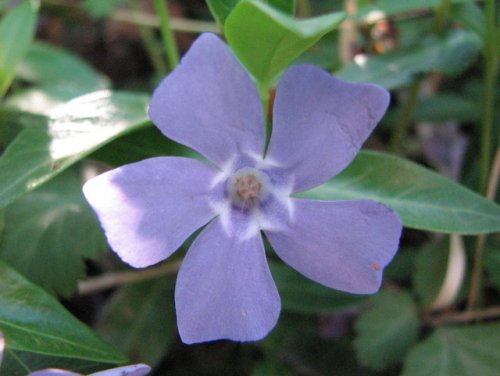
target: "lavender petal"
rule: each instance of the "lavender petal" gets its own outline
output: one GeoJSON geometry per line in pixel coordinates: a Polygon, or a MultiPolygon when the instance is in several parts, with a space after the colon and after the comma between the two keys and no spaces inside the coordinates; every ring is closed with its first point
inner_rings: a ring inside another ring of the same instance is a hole
{"type": "Polygon", "coordinates": [[[176,70],[164,79],[154,93],[150,104],[149,113],[152,120],[167,137],[195,149],[219,167],[241,153],[261,155],[264,148],[265,135],[263,110],[256,86],[227,45],[213,34],[203,34],[193,44],[176,70]]]}
{"type": "Polygon", "coordinates": [[[291,266],[307,277],[326,286],[351,293],[367,294],[376,292],[381,285],[383,269],[392,259],[398,248],[402,226],[399,217],[390,209],[382,204],[367,200],[339,201],[318,201],[299,199],[293,199],[294,213],[287,229],[282,231],[264,231],[278,256],[291,266]]]}
{"type": "Polygon", "coordinates": [[[188,252],[179,272],[176,286],[175,297],[178,327],[182,340],[187,344],[223,339],[239,341],[254,341],[262,339],[276,324],[280,310],[280,298],[268,267],[263,244],[260,234],[244,240],[232,236],[228,236],[218,218],[207,226],[195,241],[188,252]]]}
{"type": "Polygon", "coordinates": [[[309,65],[299,65],[291,68],[284,75],[278,87],[274,107],[273,131],[268,150],[267,158],[279,165],[295,176],[293,192],[300,192],[322,184],[341,171],[350,163],[385,112],[389,103],[389,93],[383,88],[370,84],[349,83],[336,78],[319,68],[309,65]]]}
{"type": "Polygon", "coordinates": [[[83,188],[86,198],[97,214],[112,249],[127,263],[135,267],[145,267],[163,260],[171,255],[192,233],[205,224],[214,216],[208,197],[211,182],[215,175],[214,171],[203,163],[193,159],[172,157],[158,157],[123,166],[100,175],[88,181],[83,188]]]}

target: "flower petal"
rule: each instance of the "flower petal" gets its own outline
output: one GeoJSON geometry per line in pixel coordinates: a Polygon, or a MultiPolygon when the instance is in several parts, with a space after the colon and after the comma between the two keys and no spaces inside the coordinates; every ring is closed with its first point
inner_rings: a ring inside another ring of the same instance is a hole
{"type": "Polygon", "coordinates": [[[46,369],[33,372],[27,375],[28,376],[83,376],[83,375],[69,371],[61,369],[56,369],[52,368],[50,369],[46,369]]]}
{"type": "Polygon", "coordinates": [[[280,310],[280,298],[268,267],[263,244],[260,234],[245,240],[227,236],[218,217],[206,227],[194,242],[182,264],[177,281],[175,294],[178,328],[184,343],[195,343],[221,339],[229,339],[239,341],[254,341],[262,339],[275,325],[278,319],[280,310]]]}
{"type": "Polygon", "coordinates": [[[214,217],[208,196],[211,181],[216,173],[205,164],[194,159],[170,157],[158,157],[123,166],[100,175],[88,181],[84,186],[83,190],[86,198],[97,214],[106,234],[109,243],[115,252],[127,263],[135,267],[145,267],[163,260],[169,256],[196,230],[214,217]]]}
{"type": "Polygon", "coordinates": [[[364,294],[376,292],[380,286],[384,267],[390,262],[397,250],[402,227],[399,217],[389,208],[379,203],[367,200],[339,201],[317,201],[298,199],[293,199],[294,212],[287,231],[264,231],[275,251],[284,261],[307,277],[326,286],[347,292],[364,294]]]}
{"type": "Polygon", "coordinates": [[[306,65],[299,65],[291,68],[285,73],[278,87],[274,107],[273,131],[268,150],[267,158],[281,166],[295,176],[293,192],[300,192],[322,184],[341,171],[350,163],[385,112],[389,103],[389,93],[383,88],[370,84],[347,83],[314,66],[306,65]]]}
{"type": "Polygon", "coordinates": [[[98,372],[91,374],[87,376],[144,376],[148,375],[151,371],[151,367],[145,364],[137,364],[133,365],[129,365],[98,372]]]}
{"type": "Polygon", "coordinates": [[[175,71],[165,78],[153,94],[149,110],[150,117],[166,136],[196,150],[218,166],[223,165],[240,153],[263,155],[265,136],[263,110],[256,86],[227,45],[213,34],[203,34],[193,44],[175,71]]]}
{"type": "Polygon", "coordinates": [[[1,366],[3,358],[3,355],[5,347],[5,341],[2,330],[1,332],[0,330],[0,366],[1,366]]]}

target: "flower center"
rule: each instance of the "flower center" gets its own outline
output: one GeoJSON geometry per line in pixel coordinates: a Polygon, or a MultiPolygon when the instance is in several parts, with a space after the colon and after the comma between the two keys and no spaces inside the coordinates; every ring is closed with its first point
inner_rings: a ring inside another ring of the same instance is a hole
{"type": "Polygon", "coordinates": [[[269,178],[263,173],[253,168],[245,167],[235,172],[228,180],[227,187],[229,196],[233,204],[241,208],[250,208],[256,206],[267,193],[269,185],[269,178]]]}

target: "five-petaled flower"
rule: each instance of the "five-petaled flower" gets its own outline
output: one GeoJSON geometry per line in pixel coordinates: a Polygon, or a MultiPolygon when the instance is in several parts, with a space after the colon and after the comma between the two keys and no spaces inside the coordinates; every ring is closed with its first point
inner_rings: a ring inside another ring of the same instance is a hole
{"type": "Polygon", "coordinates": [[[262,339],[276,324],[280,310],[280,298],[268,267],[261,231],[265,234],[278,256],[305,276],[326,286],[352,293],[375,293],[380,287],[383,268],[390,262],[398,247],[402,221],[393,211],[382,204],[367,200],[337,201],[316,201],[290,196],[324,183],[348,165],[385,112],[389,102],[389,93],[375,85],[346,83],[313,66],[300,65],[290,68],[280,80],[274,104],[272,135],[266,152],[265,118],[258,91],[255,84],[227,46],[215,35],[205,34],[197,39],[174,72],[164,79],[154,93],[149,110],[150,118],[166,136],[199,152],[208,162],[179,157],[157,157],[114,169],[90,180],[84,186],[85,197],[97,213],[112,248],[127,263],[135,267],[146,267],[166,259],[195,231],[206,225],[189,249],[178,274],[175,295],[178,328],[183,342],[192,343],[221,339],[249,341],[262,339]]]}

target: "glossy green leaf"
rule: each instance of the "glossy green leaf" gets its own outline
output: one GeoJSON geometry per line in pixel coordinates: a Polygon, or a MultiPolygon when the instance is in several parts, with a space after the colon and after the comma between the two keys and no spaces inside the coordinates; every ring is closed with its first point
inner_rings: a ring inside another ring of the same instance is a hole
{"type": "Polygon", "coordinates": [[[94,256],[98,251],[106,248],[106,242],[94,214],[85,200],[81,190],[82,182],[76,170],[69,170],[52,180],[41,188],[22,197],[10,205],[5,209],[6,221],[6,226],[4,235],[0,242],[0,258],[10,264],[32,281],[50,291],[67,296],[76,291],[77,281],[85,277],[85,267],[81,258],[94,256]]]}
{"type": "Polygon", "coordinates": [[[94,91],[107,88],[109,84],[109,80],[100,74],[93,68],[80,58],[64,50],[46,43],[36,42],[30,48],[26,56],[21,63],[17,71],[17,76],[26,81],[36,84],[36,86],[17,91],[7,99],[6,105],[27,112],[48,115],[56,107],[72,99],[94,91]]]}
{"type": "Polygon", "coordinates": [[[355,82],[368,82],[378,84],[388,89],[393,89],[411,83],[415,75],[425,72],[436,71],[451,75],[456,75],[468,67],[477,56],[482,46],[481,39],[473,32],[461,30],[453,30],[443,37],[431,36],[422,39],[419,43],[381,55],[369,56],[358,55],[354,62],[343,67],[337,74],[339,78],[355,82]]]}
{"type": "Polygon", "coordinates": [[[18,197],[36,188],[71,165],[80,160],[103,145],[122,135],[145,126],[148,119],[146,112],[148,100],[147,95],[117,92],[100,91],[78,98],[57,109],[52,115],[47,124],[43,126],[31,126],[22,131],[6,150],[0,159],[0,208],[4,207],[18,197]]]}
{"type": "Polygon", "coordinates": [[[88,328],[71,315],[62,305],[40,288],[31,283],[4,263],[0,261],[0,319],[0,326],[5,336],[8,350],[18,351],[88,360],[92,361],[110,363],[119,363],[127,361],[120,353],[104,342],[88,328]]]}
{"type": "Polygon", "coordinates": [[[285,265],[277,263],[270,263],[272,274],[277,286],[281,297],[283,309],[293,312],[306,313],[310,313],[329,312],[353,307],[366,300],[366,296],[350,294],[328,288],[312,281],[285,265]]]}
{"type": "Polygon", "coordinates": [[[4,362],[0,368],[0,375],[17,376],[26,376],[28,372],[32,372],[43,369],[50,368],[59,368],[76,372],[86,375],[93,372],[107,368],[100,363],[79,359],[49,356],[27,352],[7,349],[5,356],[4,362]]]}
{"type": "Polygon", "coordinates": [[[113,297],[97,327],[97,331],[107,340],[127,355],[131,362],[144,362],[153,367],[159,363],[177,336],[177,332],[175,311],[172,303],[174,299],[174,279],[163,278],[152,282],[147,281],[125,287],[118,291],[113,297]]]}
{"type": "Polygon", "coordinates": [[[345,16],[343,12],[335,13],[309,19],[299,20],[289,16],[261,2],[253,0],[244,0],[236,6],[227,19],[225,25],[225,35],[230,45],[240,60],[259,83],[266,86],[296,58],[314,44],[323,36],[341,23],[345,16]]]}
{"type": "Polygon", "coordinates": [[[417,308],[410,295],[406,293],[386,290],[379,293],[370,300],[372,306],[357,319],[355,328],[358,335],[354,343],[360,363],[373,370],[381,371],[397,364],[404,356],[417,339],[419,328],[419,322],[417,308]]]}
{"type": "Polygon", "coordinates": [[[0,21],[0,98],[4,95],[15,75],[17,65],[25,55],[34,37],[37,18],[37,5],[34,1],[28,0],[24,0],[21,4],[9,11],[0,21]]]}
{"type": "Polygon", "coordinates": [[[416,346],[409,354],[404,364],[402,376],[468,376],[472,375],[491,376],[497,376],[500,368],[500,358],[497,353],[500,346],[500,323],[495,323],[471,326],[451,327],[440,327],[427,339],[416,346]]]}
{"type": "Polygon", "coordinates": [[[310,191],[299,194],[298,196],[317,199],[370,199],[384,203],[398,212],[402,219],[405,226],[418,229],[449,233],[476,234],[500,231],[500,206],[490,201],[470,190],[438,174],[415,163],[387,154],[370,151],[362,151],[348,168],[328,182],[310,191]]]}
{"type": "Polygon", "coordinates": [[[181,144],[175,142],[165,137],[157,127],[147,127],[149,128],[140,129],[132,133],[119,138],[106,145],[90,155],[90,158],[115,166],[136,162],[148,158],[162,156],[183,156],[207,161],[202,156],[193,150],[181,144]]]}

